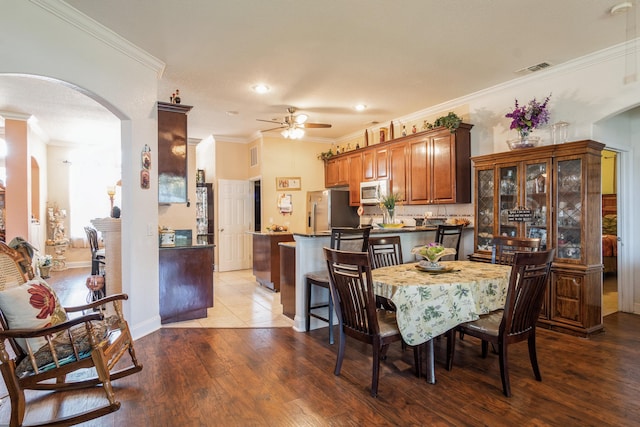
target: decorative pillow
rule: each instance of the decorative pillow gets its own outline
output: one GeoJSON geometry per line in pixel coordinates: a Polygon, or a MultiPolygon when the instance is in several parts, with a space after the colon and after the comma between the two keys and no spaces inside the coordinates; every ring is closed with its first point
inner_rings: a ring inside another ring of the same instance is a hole
{"type": "MultiPolygon", "coordinates": [[[[63,323],[66,319],[66,314],[60,303],[55,291],[41,278],[35,278],[23,284],[5,289],[0,292],[0,307],[6,319],[10,329],[24,328],[29,329],[36,329],[63,323]]],[[[35,351],[46,343],[46,339],[42,337],[28,338],[29,346],[35,351]]],[[[26,353],[27,347],[24,339],[18,339],[18,344],[26,353]]]]}

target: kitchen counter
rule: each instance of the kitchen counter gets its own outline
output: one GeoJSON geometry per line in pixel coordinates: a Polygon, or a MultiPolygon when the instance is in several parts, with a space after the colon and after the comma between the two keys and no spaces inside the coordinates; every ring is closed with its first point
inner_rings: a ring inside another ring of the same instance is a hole
{"type": "Polygon", "coordinates": [[[160,248],[159,253],[160,312],[161,322],[163,324],[207,317],[207,308],[214,306],[214,285],[213,280],[214,244],[202,245],[167,247],[160,248]]]}
{"type": "Polygon", "coordinates": [[[250,232],[253,236],[253,273],[259,283],[263,286],[276,292],[280,292],[280,250],[278,244],[282,242],[294,241],[293,235],[289,232],[250,232]]]}

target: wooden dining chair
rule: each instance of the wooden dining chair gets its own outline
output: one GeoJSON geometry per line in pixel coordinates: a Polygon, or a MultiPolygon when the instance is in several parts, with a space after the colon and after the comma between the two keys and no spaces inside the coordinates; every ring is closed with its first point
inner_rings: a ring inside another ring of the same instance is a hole
{"type": "Polygon", "coordinates": [[[513,263],[513,256],[516,251],[538,251],[540,247],[540,238],[520,238],[501,236],[495,236],[492,241],[492,256],[491,261],[493,264],[510,265],[513,263]]]}
{"type": "MultiPolygon", "coordinates": [[[[360,341],[372,345],[373,353],[372,381],[370,394],[373,398],[377,396],[379,379],[380,361],[385,355],[389,345],[402,339],[396,320],[395,312],[376,309],[374,290],[372,286],[371,265],[368,253],[343,251],[324,248],[324,252],[330,277],[330,289],[336,308],[336,312],[339,322],[339,345],[334,375],[340,375],[345,351],[346,335],[360,341]]],[[[417,374],[420,375],[421,359],[421,347],[415,346],[414,351],[414,360],[417,374]]]]}
{"type": "Polygon", "coordinates": [[[439,243],[445,247],[454,248],[456,251],[455,255],[449,255],[442,260],[451,259],[448,257],[453,257],[455,261],[459,260],[460,245],[462,232],[464,225],[460,224],[456,225],[448,224],[438,224],[436,231],[435,242],[439,243]]]}
{"type": "MultiPolygon", "coordinates": [[[[369,237],[369,253],[372,269],[401,264],[403,263],[401,241],[400,236],[379,236],[379,237],[369,237]]],[[[376,295],[376,307],[395,312],[396,308],[392,301],[382,296],[376,295]]]]}
{"type": "MultiPolygon", "coordinates": [[[[29,265],[23,254],[0,242],[0,368],[11,404],[10,426],[22,426],[27,406],[25,390],[32,390],[64,392],[98,386],[104,391],[106,400],[95,399],[93,409],[33,425],[66,426],[81,423],[117,411],[120,407],[120,402],[116,400],[111,382],[140,371],[143,367],[136,359],[133,342],[128,325],[122,314],[120,303],[128,297],[124,294],[112,295],[94,303],[76,307],[62,307],[53,289],[41,278],[35,277],[31,268],[24,274],[21,265],[29,265]],[[126,353],[132,362],[114,368],[126,353]],[[106,304],[113,307],[114,315],[106,316],[102,310],[106,304]],[[91,313],[70,318],[68,313],[91,313]]],[[[54,414],[60,408],[52,408],[50,412],[54,414]]]]}
{"type": "MultiPolygon", "coordinates": [[[[549,251],[537,252],[516,252],[513,256],[513,262],[504,310],[498,311],[482,316],[478,320],[461,324],[457,329],[468,335],[478,338],[482,341],[482,357],[486,358],[488,351],[488,343],[494,344],[498,349],[499,362],[504,396],[511,397],[511,392],[509,376],[507,350],[509,345],[526,340],[528,341],[529,356],[536,380],[542,381],[537,359],[535,335],[537,321],[541,310],[555,249],[549,251]]],[[[447,347],[447,369],[451,371],[455,352],[455,328],[447,334],[451,345],[447,347]]]]}
{"type": "MultiPolygon", "coordinates": [[[[312,291],[314,286],[329,290],[329,273],[327,269],[310,272],[305,275],[306,307],[305,311],[306,317],[306,331],[310,331],[310,323],[311,317],[321,320],[329,324],[329,340],[330,344],[334,344],[333,323],[333,319],[334,305],[329,291],[326,302],[322,302],[312,305],[312,291]],[[328,314],[318,313],[316,309],[324,309],[328,309],[328,314]]],[[[371,226],[358,228],[336,227],[331,229],[330,248],[353,251],[367,252],[371,226]]]]}

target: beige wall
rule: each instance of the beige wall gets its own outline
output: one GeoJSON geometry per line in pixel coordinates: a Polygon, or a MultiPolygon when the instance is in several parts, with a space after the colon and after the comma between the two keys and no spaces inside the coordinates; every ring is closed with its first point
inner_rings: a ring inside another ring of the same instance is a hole
{"type": "Polygon", "coordinates": [[[280,138],[263,138],[261,156],[259,157],[261,164],[262,196],[262,226],[264,232],[271,218],[277,225],[287,225],[290,231],[297,232],[304,232],[306,219],[306,192],[324,189],[324,163],[317,158],[318,154],[328,149],[328,144],[308,141],[298,141],[280,138]],[[276,191],[276,177],[301,177],[301,189],[294,191],[276,191]],[[280,193],[292,194],[293,213],[284,215],[280,213],[277,207],[277,198],[280,193]]]}
{"type": "Polygon", "coordinates": [[[607,150],[603,150],[602,155],[602,194],[616,194],[616,152],[611,151],[607,150]]]}

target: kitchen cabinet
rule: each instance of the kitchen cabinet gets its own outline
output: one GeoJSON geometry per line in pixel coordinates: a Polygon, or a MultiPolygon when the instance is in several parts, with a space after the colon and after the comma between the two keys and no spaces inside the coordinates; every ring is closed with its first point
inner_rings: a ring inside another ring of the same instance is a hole
{"type": "Polygon", "coordinates": [[[325,162],[325,187],[327,188],[343,186],[349,185],[349,159],[344,153],[343,155],[335,156],[325,162]]]}
{"type": "Polygon", "coordinates": [[[292,234],[280,232],[270,233],[261,233],[257,232],[253,234],[253,273],[259,283],[263,286],[276,292],[280,291],[280,255],[279,242],[290,242],[294,241],[292,234]]]}
{"type": "Polygon", "coordinates": [[[157,102],[158,126],[158,203],[187,203],[187,113],[193,108],[190,106],[157,102]]]}
{"type": "Polygon", "coordinates": [[[295,242],[279,242],[280,256],[280,287],[281,293],[280,298],[283,310],[283,315],[293,319],[295,318],[296,308],[296,258],[295,254],[296,248],[295,242]]]}
{"type": "Polygon", "coordinates": [[[390,180],[390,191],[401,194],[407,204],[440,204],[471,203],[470,129],[473,125],[461,123],[458,129],[452,133],[446,128],[442,127],[410,135],[357,150],[357,153],[351,152],[337,155],[325,161],[325,184],[326,188],[349,186],[351,196],[350,205],[359,205],[359,186],[362,181],[385,179],[390,180]]]}
{"type": "Polygon", "coordinates": [[[408,137],[409,167],[409,181],[408,204],[438,204],[471,203],[471,195],[470,129],[472,125],[460,124],[459,128],[453,133],[444,128],[421,135],[408,137]]]}
{"type": "Polygon", "coordinates": [[[207,317],[207,309],[214,306],[213,262],[214,264],[213,245],[203,245],[201,246],[189,246],[169,248],[160,248],[159,253],[160,315],[162,324],[195,319],[207,317]]]}
{"type": "Polygon", "coordinates": [[[525,149],[474,157],[475,189],[475,252],[469,258],[490,263],[491,255],[491,240],[495,234],[517,237],[540,237],[542,250],[552,249],[556,250],[546,297],[539,325],[578,335],[585,336],[602,329],[601,306],[602,292],[601,229],[601,150],[605,145],[587,140],[556,145],[525,149]]]}
{"type": "Polygon", "coordinates": [[[360,206],[360,184],[363,179],[362,175],[363,171],[363,156],[359,149],[356,153],[348,156],[349,170],[349,190],[350,196],[349,198],[351,206],[360,206]]]}
{"type": "Polygon", "coordinates": [[[407,201],[408,187],[407,173],[408,169],[407,152],[407,144],[403,142],[393,144],[388,148],[389,158],[389,167],[390,171],[389,175],[390,181],[390,185],[389,190],[392,194],[397,193],[402,196],[403,200],[407,201]]]}

